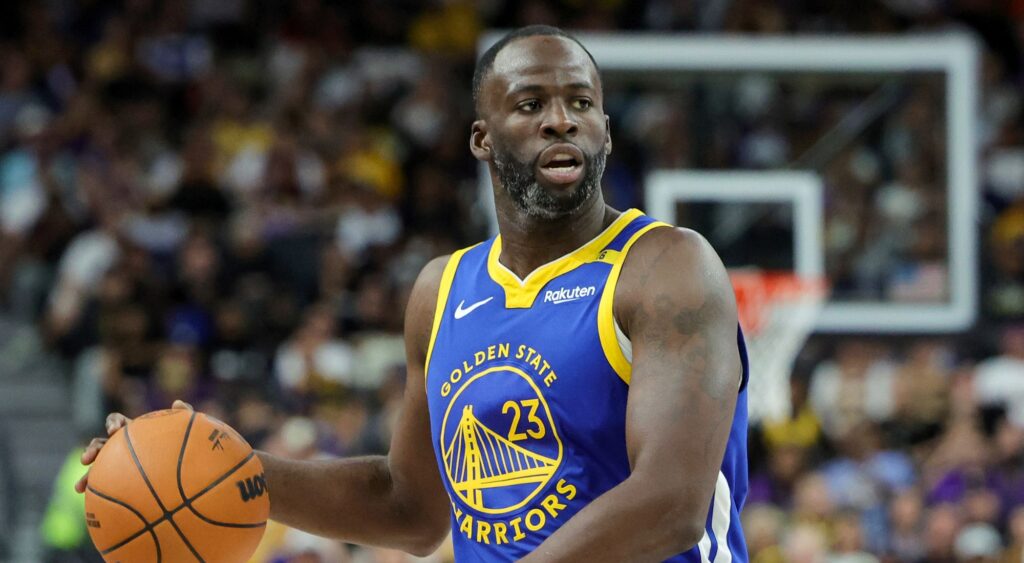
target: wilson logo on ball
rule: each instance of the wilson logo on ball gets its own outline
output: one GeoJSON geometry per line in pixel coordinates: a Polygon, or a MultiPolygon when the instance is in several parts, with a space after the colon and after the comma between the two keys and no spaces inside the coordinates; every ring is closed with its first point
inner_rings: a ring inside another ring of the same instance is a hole
{"type": "Polygon", "coordinates": [[[86,512],[86,518],[87,526],[94,528],[101,528],[100,522],[96,517],[94,513],[86,512]]]}
{"type": "Polygon", "coordinates": [[[261,472],[261,474],[235,482],[238,488],[243,502],[248,502],[251,500],[264,495],[267,488],[264,476],[261,472]]]}

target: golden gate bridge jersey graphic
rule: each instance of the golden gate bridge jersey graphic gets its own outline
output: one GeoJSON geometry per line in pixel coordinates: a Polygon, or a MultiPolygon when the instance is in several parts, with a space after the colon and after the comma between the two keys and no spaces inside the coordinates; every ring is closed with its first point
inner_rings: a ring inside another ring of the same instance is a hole
{"type": "Polygon", "coordinates": [[[542,455],[519,446],[482,424],[473,414],[472,405],[466,405],[451,443],[444,453],[444,461],[448,468],[452,487],[474,509],[484,508],[483,493],[486,489],[535,483],[539,485],[548,481],[559,466],[557,460],[542,455]]]}

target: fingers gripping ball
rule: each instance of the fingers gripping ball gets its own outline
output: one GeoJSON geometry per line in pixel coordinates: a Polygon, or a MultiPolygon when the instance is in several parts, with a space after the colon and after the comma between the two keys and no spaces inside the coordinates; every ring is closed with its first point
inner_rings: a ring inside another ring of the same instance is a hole
{"type": "Polygon", "coordinates": [[[100,452],[90,471],[85,500],[87,524],[93,543],[107,562],[134,563],[168,563],[191,562],[216,563],[245,563],[255,550],[263,534],[269,513],[269,497],[260,460],[250,446],[236,431],[216,419],[185,409],[156,411],[139,417],[111,437],[100,452]]]}

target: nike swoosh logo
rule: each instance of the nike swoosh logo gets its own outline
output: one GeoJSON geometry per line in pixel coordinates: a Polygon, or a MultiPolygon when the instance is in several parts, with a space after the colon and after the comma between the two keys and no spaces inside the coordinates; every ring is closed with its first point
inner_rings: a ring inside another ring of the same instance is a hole
{"type": "Polygon", "coordinates": [[[460,319],[466,316],[476,309],[493,300],[493,296],[478,302],[474,303],[468,307],[464,308],[465,300],[459,303],[454,313],[454,319],[460,319]]]}

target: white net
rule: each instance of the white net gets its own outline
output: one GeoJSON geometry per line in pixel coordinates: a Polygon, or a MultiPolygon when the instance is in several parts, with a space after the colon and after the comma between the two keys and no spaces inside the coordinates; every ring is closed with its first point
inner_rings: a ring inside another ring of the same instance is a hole
{"type": "Polygon", "coordinates": [[[776,273],[753,270],[734,270],[730,274],[736,295],[739,315],[747,346],[750,365],[748,401],[750,421],[780,420],[789,417],[791,408],[789,380],[795,359],[813,328],[820,312],[826,295],[824,282],[816,278],[803,278],[792,273],[776,273]]]}

